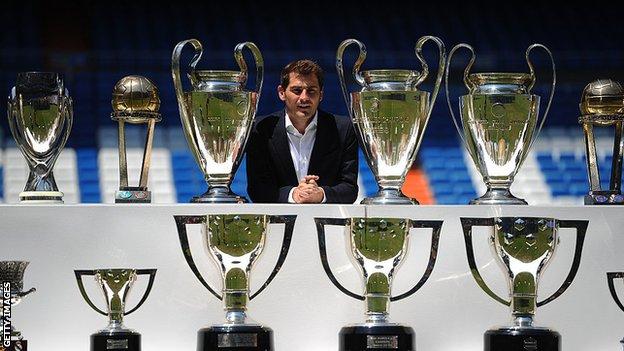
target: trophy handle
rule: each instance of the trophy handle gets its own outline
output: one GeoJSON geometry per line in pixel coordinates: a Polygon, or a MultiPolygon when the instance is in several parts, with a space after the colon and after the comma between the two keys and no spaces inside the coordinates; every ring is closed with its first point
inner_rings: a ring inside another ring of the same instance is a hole
{"type": "Polygon", "coordinates": [[[34,288],[29,289],[28,291],[22,292],[17,293],[17,296],[21,298],[26,296],[36,291],[36,288],[32,287],[34,288]]]}
{"type": "Polygon", "coordinates": [[[367,53],[365,45],[361,42],[355,39],[346,39],[338,47],[336,55],[336,67],[345,101],[347,105],[349,113],[353,118],[352,108],[346,83],[344,73],[343,60],[344,52],[349,45],[353,44],[357,44],[359,48],[359,54],[352,71],[353,76],[356,82],[362,87],[366,87],[367,85],[359,71],[361,66],[366,58],[366,53],[367,53]]]}
{"type": "Polygon", "coordinates": [[[544,300],[537,302],[537,307],[543,306],[559,297],[561,295],[566,291],[573,281],[579,269],[581,258],[583,245],[589,221],[583,220],[561,220],[559,223],[559,228],[576,228],[576,239],[574,256],[572,266],[568,275],[558,290],[557,290],[550,296],[544,300]]]}
{"type": "Polygon", "coordinates": [[[203,48],[201,43],[196,39],[188,39],[190,40],[181,41],[176,45],[172,54],[172,66],[171,66],[173,82],[181,117],[182,122],[185,129],[190,132],[191,128],[189,120],[186,115],[188,110],[186,105],[186,101],[184,97],[184,91],[182,85],[180,70],[180,59],[183,48],[188,44],[192,45],[195,51],[195,53],[189,65],[189,66],[193,71],[196,65],[199,61],[203,53],[203,48]]]}
{"type": "Polygon", "coordinates": [[[416,55],[422,66],[422,72],[414,86],[418,86],[426,79],[429,73],[428,65],[422,54],[422,47],[427,41],[432,40],[438,46],[439,52],[439,65],[433,92],[430,98],[430,106],[427,118],[430,116],[441,85],[445,70],[446,62],[446,57],[445,46],[440,38],[433,36],[423,36],[416,42],[415,51],[416,55]]]}
{"type": "Polygon", "coordinates": [[[77,281],[80,292],[82,296],[90,307],[97,312],[105,316],[109,314],[101,310],[92,302],[85,290],[83,282],[82,277],[86,275],[91,276],[95,276],[96,272],[95,270],[74,270],[75,276],[77,281]]]}
{"type": "Polygon", "coordinates": [[[614,279],[619,278],[624,278],[624,272],[607,272],[607,281],[610,293],[613,298],[615,302],[622,311],[624,311],[624,306],[621,302],[615,290],[614,283],[614,279]]]}
{"type": "Polygon", "coordinates": [[[325,226],[328,225],[346,226],[350,224],[350,219],[346,218],[314,218],[316,224],[318,237],[320,258],[324,269],[331,282],[343,293],[353,298],[363,301],[365,300],[364,296],[352,292],[344,287],[336,278],[332,271],[328,261],[326,249],[325,234],[325,226]]]}
{"type": "Polygon", "coordinates": [[[287,256],[292,239],[294,228],[295,221],[297,216],[295,215],[276,215],[274,216],[269,216],[269,223],[273,224],[284,223],[285,225],[285,229],[280,254],[277,262],[272,272],[262,286],[254,293],[250,296],[250,300],[254,299],[258,295],[268,286],[278,273],[282,266],[287,256]]]}
{"type": "Polygon", "coordinates": [[[553,56],[551,52],[547,47],[543,45],[538,43],[534,43],[527,48],[525,55],[532,79],[532,84],[528,87],[529,91],[535,83],[536,79],[533,65],[530,59],[530,54],[533,49],[538,48],[545,50],[549,57],[551,61],[552,69],[552,83],[550,91],[548,103],[540,122],[537,131],[533,136],[531,143],[531,146],[541,131],[551,106],[552,101],[554,96],[556,81],[556,69],[553,56]]]}
{"type": "MultiPolygon", "coordinates": [[[[476,56],[473,48],[469,45],[464,43],[460,43],[453,47],[449,54],[445,72],[445,86],[446,98],[450,113],[455,127],[463,143],[467,146],[467,143],[464,137],[463,132],[463,127],[460,127],[460,123],[458,121],[453,109],[450,97],[449,84],[449,74],[451,66],[452,57],[457,50],[461,48],[467,48],[471,53],[471,58],[467,66],[464,71],[463,78],[464,84],[470,89],[474,86],[469,82],[468,78],[469,72],[471,68],[474,63],[476,56]]],[[[457,114],[461,116],[461,111],[457,114]]]]}
{"type": "Polygon", "coordinates": [[[246,46],[250,50],[254,58],[256,67],[256,81],[255,92],[258,93],[258,100],[260,95],[263,83],[264,71],[264,61],[260,51],[258,47],[252,42],[244,42],[238,44],[235,48],[234,56],[241,70],[244,74],[246,84],[248,68],[243,56],[242,51],[246,46]]]}
{"type": "Polygon", "coordinates": [[[174,215],[179,236],[179,238],[182,250],[187,263],[195,275],[206,289],[208,289],[210,293],[222,301],[222,296],[217,293],[205,280],[202,276],[194,262],[188,240],[188,235],[186,229],[187,224],[206,224],[206,216],[184,216],[174,215]]]}
{"type": "Polygon", "coordinates": [[[155,275],[157,270],[155,269],[137,269],[136,272],[137,275],[149,275],[149,281],[145,292],[143,296],[136,306],[132,309],[129,311],[124,313],[124,316],[132,313],[138,309],[146,300],[153,286],[155,275]]]}
{"type": "Polygon", "coordinates": [[[480,288],[495,300],[505,305],[510,306],[511,302],[506,300],[499,296],[490,289],[485,282],[482,277],[475,262],[474,253],[472,242],[472,228],[475,226],[494,226],[494,218],[464,218],[460,218],[464,235],[465,244],[468,263],[473,277],[480,288]]]}
{"type": "Polygon", "coordinates": [[[428,265],[423,275],[416,285],[406,292],[397,296],[390,298],[390,301],[397,301],[410,296],[419,290],[423,286],[430,276],[434,268],[436,262],[439,244],[440,232],[443,221],[425,221],[411,220],[412,228],[432,228],[432,237],[431,248],[428,265]]]}

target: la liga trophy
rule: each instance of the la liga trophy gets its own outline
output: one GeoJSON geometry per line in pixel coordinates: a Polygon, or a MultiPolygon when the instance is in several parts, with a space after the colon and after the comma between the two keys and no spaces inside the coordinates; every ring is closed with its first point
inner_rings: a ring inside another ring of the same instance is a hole
{"type": "Polygon", "coordinates": [[[73,115],[72,100],[59,74],[50,72],[26,72],[17,74],[16,85],[12,88],[8,101],[8,113],[9,127],[18,147],[24,156],[30,169],[28,179],[23,192],[19,194],[20,202],[37,203],[62,203],[63,193],[59,191],[52,170],[57,159],[66,143],[72,127],[73,115]]]}
{"type": "MultiPolygon", "coordinates": [[[[615,289],[614,281],[617,279],[623,279],[624,281],[624,272],[608,272],[607,275],[607,281],[609,290],[612,297],[615,302],[619,308],[623,311],[624,311],[624,306],[619,298],[615,289]]],[[[624,348],[624,337],[620,342],[624,348]]]]}
{"type": "Polygon", "coordinates": [[[210,214],[201,216],[174,216],[183,253],[188,265],[201,283],[211,294],[223,301],[226,314],[224,323],[203,328],[198,331],[197,351],[227,350],[232,351],[273,351],[273,329],[251,320],[247,316],[247,303],[267,287],[280,270],[286,258],[290,245],[296,216],[292,215],[226,214],[210,214]],[[250,294],[250,274],[254,264],[264,249],[268,224],[285,223],[284,235],[278,260],[272,272],[256,293],[250,294]],[[189,224],[200,224],[206,247],[212,259],[220,269],[222,281],[222,294],[217,293],[206,281],[197,268],[191,251],[186,226],[189,224]]]}
{"type": "Polygon", "coordinates": [[[37,290],[33,287],[27,291],[23,291],[23,279],[24,273],[29,263],[25,261],[0,261],[0,290],[2,290],[2,294],[0,294],[0,299],[2,310],[0,313],[0,321],[2,324],[2,343],[0,343],[0,350],[13,351],[27,351],[28,342],[16,328],[11,324],[12,314],[12,307],[20,303],[24,297],[37,290]],[[10,326],[9,330],[5,329],[7,325],[10,326]],[[8,335],[8,340],[3,337],[8,335]]]}
{"type": "Polygon", "coordinates": [[[420,289],[428,279],[435,265],[442,221],[413,220],[406,218],[389,218],[354,217],[350,218],[314,218],[316,223],[321,261],[325,271],[332,283],[342,292],[351,297],[365,302],[366,322],[349,325],[342,328],[339,334],[339,351],[391,350],[406,351],[415,351],[415,335],[412,327],[390,322],[389,317],[390,301],[396,301],[409,297],[420,289]],[[327,258],[325,226],[345,226],[349,233],[350,251],[357,263],[363,276],[364,286],[364,295],[351,292],[338,281],[332,271],[327,258]],[[429,262],[423,275],[411,289],[399,295],[391,296],[392,282],[398,268],[407,254],[408,240],[411,228],[430,228],[432,232],[429,262]]]}
{"type": "Polygon", "coordinates": [[[209,70],[197,70],[196,65],[204,52],[201,43],[194,38],[177,43],[172,55],[172,74],[183,128],[189,147],[204,175],[208,186],[207,192],[192,198],[190,202],[201,203],[239,203],[248,202],[245,198],[233,193],[230,189],[230,184],[241,160],[251,130],[259,99],[263,81],[264,65],[262,56],[257,46],[250,42],[239,43],[235,48],[234,57],[241,71],[209,70]],[[191,90],[184,90],[180,70],[180,60],[184,47],[190,44],[194,48],[195,54],[189,65],[188,77],[191,85],[191,90]],[[243,54],[243,48],[248,48],[253,55],[257,71],[254,90],[246,89],[248,70],[243,54]]]}
{"type": "Polygon", "coordinates": [[[336,56],[336,66],[346,104],[368,164],[376,179],[379,189],[378,193],[372,197],[365,198],[361,203],[366,204],[417,204],[417,200],[406,197],[401,191],[407,173],[414,161],[435,102],[443,76],[445,64],[445,50],[443,42],[435,36],[423,36],[416,42],[415,53],[422,67],[422,71],[393,69],[383,69],[359,71],[366,57],[366,46],[356,39],[348,39],[342,42],[338,48],[336,56]],[[429,40],[437,44],[439,51],[438,71],[432,93],[421,89],[421,85],[429,75],[428,65],[422,55],[422,47],[429,40]],[[349,92],[343,66],[343,58],[346,48],[355,43],[359,48],[359,55],[352,70],[353,79],[359,86],[359,91],[349,92]]]}
{"type": "Polygon", "coordinates": [[[516,197],[509,190],[516,174],[527,156],[532,144],[537,137],[545,121],[553,98],[556,81],[555,64],[550,50],[541,44],[533,44],[527,48],[525,56],[529,69],[529,73],[519,72],[492,72],[470,73],[476,56],[473,47],[463,43],[455,46],[449,53],[445,83],[447,102],[455,125],[463,142],[469,153],[487,188],[485,195],[471,201],[470,204],[487,205],[526,205],[526,201],[516,197]],[[552,66],[552,83],[548,103],[541,119],[539,118],[540,96],[531,92],[537,78],[529,54],[536,48],[543,49],[549,55],[552,66]],[[449,73],[454,52],[462,48],[469,50],[472,56],[463,73],[463,81],[469,93],[461,96],[459,100],[461,123],[457,121],[451,101],[449,89],[449,73]]]}
{"type": "Polygon", "coordinates": [[[476,282],[494,300],[511,307],[513,324],[509,326],[494,327],[484,333],[484,351],[524,351],[528,350],[557,351],[561,350],[561,335],[555,330],[534,325],[534,316],[537,308],[557,299],[572,283],[579,268],[583,244],[588,222],[583,220],[560,220],[552,218],[528,217],[497,217],[493,218],[461,218],[469,267],[476,282]],[[560,231],[563,227],[576,229],[576,240],[574,256],[571,268],[562,285],[549,297],[541,301],[537,301],[538,284],[544,270],[551,261],[559,243],[560,231]],[[490,289],[483,279],[476,264],[473,247],[473,228],[482,226],[489,227],[489,241],[495,260],[503,269],[507,278],[510,301],[500,297],[490,289]]]}
{"type": "Polygon", "coordinates": [[[123,318],[137,310],[146,300],[152,288],[157,269],[133,269],[125,268],[118,269],[75,270],[75,275],[81,295],[92,309],[103,315],[108,316],[109,324],[104,328],[91,335],[90,340],[90,351],[122,350],[129,351],[141,351],[141,334],[126,327],[123,322],[123,318]],[[94,276],[104,295],[107,305],[106,312],[98,308],[90,299],[83,284],[83,276],[94,276]],[[144,294],[136,306],[126,312],[126,302],[128,295],[139,275],[149,275],[149,280],[144,294]]]}

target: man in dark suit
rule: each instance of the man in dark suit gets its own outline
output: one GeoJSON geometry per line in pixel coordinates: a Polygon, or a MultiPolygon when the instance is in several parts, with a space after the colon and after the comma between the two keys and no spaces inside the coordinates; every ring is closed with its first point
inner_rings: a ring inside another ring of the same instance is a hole
{"type": "Polygon", "coordinates": [[[251,134],[247,147],[247,169],[248,193],[254,203],[352,203],[357,199],[358,151],[357,141],[350,119],[343,117],[338,117],[318,109],[323,93],[323,71],[315,62],[308,60],[298,60],[288,64],[282,71],[278,94],[285,105],[284,110],[257,119],[251,134]]]}

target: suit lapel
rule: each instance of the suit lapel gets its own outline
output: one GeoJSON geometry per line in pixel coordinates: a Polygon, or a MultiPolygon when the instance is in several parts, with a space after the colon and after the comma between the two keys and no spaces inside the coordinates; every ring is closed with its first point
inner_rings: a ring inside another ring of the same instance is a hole
{"type": "Polygon", "coordinates": [[[324,175],[323,169],[334,161],[334,159],[326,159],[327,155],[338,149],[339,143],[339,137],[336,132],[336,127],[331,117],[326,113],[320,110],[318,112],[317,131],[308,169],[308,174],[320,175],[324,175]]]}
{"type": "Polygon", "coordinates": [[[293,162],[290,152],[289,143],[285,126],[285,113],[283,109],[280,113],[280,117],[274,130],[271,140],[273,146],[276,154],[281,162],[286,176],[291,183],[298,184],[298,181],[293,162]]]}

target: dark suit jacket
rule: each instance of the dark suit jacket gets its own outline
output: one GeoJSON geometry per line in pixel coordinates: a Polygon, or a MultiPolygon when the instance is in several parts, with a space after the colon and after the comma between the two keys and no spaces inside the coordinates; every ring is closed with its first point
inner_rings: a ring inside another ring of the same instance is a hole
{"type": "MultiPolygon", "coordinates": [[[[248,193],[254,203],[287,203],[290,190],[298,185],[298,181],[289,147],[289,143],[285,126],[285,110],[266,116],[258,118],[251,133],[247,147],[247,169],[248,193]]],[[[311,156],[307,174],[318,175],[319,179],[318,183],[324,190],[327,203],[352,203],[356,200],[358,192],[357,178],[358,172],[358,146],[351,121],[344,117],[337,117],[331,114],[318,110],[316,137],[311,156]]]]}

